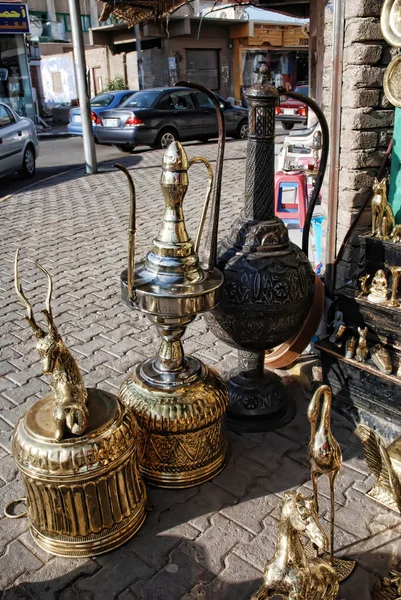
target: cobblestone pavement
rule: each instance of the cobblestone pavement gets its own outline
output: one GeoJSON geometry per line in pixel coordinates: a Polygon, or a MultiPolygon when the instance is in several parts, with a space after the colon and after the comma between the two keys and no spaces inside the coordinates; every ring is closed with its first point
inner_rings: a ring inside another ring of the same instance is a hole
{"type": "MultiPolygon", "coordinates": [[[[308,426],[305,401],[295,386],[292,392],[298,396],[298,414],[291,424],[277,433],[240,435],[230,434],[231,456],[227,469],[212,482],[186,491],[149,490],[150,508],[146,522],[139,534],[118,550],[94,559],[70,560],[54,557],[36,547],[30,536],[26,519],[0,521],[0,585],[5,599],[111,600],[175,600],[216,599],[245,600],[260,585],[264,564],[272,555],[277,533],[280,499],[286,489],[297,487],[309,492],[311,487],[307,459],[308,426]]],[[[0,364],[0,514],[7,502],[23,495],[23,488],[10,452],[12,432],[17,420],[49,387],[41,372],[31,333],[24,320],[24,311],[17,301],[13,286],[13,260],[16,247],[22,246],[21,266],[22,280],[26,293],[35,303],[37,314],[45,298],[46,280],[27,259],[36,258],[53,273],[55,288],[53,310],[59,329],[78,360],[88,386],[99,386],[115,393],[133,364],[156,352],[156,333],[144,316],[129,311],[120,301],[119,276],[127,261],[128,190],[124,174],[111,170],[89,178],[77,173],[60,177],[0,202],[1,227],[0,304],[1,359],[0,364]]],[[[364,496],[369,474],[351,426],[337,414],[333,416],[333,430],[343,449],[344,464],[336,492],[337,521],[336,540],[337,554],[358,560],[358,567],[350,579],[342,584],[340,597],[344,600],[368,600],[371,584],[400,554],[401,518],[364,496]]],[[[159,186],[161,151],[121,158],[121,162],[134,170],[138,200],[138,254],[147,250],[161,220],[162,204],[159,186]]],[[[246,142],[227,143],[222,203],[221,233],[225,232],[240,208],[244,174],[246,142]]],[[[187,330],[185,348],[222,372],[236,364],[235,354],[208,331],[203,319],[197,319],[187,330]]],[[[195,233],[204,196],[205,170],[195,165],[190,172],[191,186],[184,206],[189,230],[195,233]]],[[[190,157],[200,153],[211,159],[215,156],[216,144],[186,146],[190,157]]],[[[328,526],[328,482],[319,482],[324,524],[328,526]]]]}

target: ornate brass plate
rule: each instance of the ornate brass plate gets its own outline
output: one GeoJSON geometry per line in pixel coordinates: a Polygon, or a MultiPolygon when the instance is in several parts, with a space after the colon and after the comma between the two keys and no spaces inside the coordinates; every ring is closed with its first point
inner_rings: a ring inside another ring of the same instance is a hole
{"type": "Polygon", "coordinates": [[[385,0],[381,14],[381,27],[383,36],[389,45],[396,47],[401,47],[401,0],[385,0]]]}
{"type": "Polygon", "coordinates": [[[383,82],[385,94],[388,100],[396,107],[401,108],[401,55],[397,55],[397,56],[393,58],[391,62],[387,68],[385,73],[383,82]]]}

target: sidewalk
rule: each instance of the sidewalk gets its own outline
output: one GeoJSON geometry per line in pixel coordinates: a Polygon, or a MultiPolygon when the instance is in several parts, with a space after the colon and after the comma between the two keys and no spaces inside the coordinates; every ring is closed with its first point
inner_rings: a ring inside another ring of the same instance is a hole
{"type": "MultiPolygon", "coordinates": [[[[286,490],[298,487],[307,494],[311,489],[308,460],[309,423],[306,417],[307,404],[297,386],[291,383],[291,393],[297,396],[298,412],[294,422],[278,432],[242,435],[230,433],[231,457],[225,472],[201,487],[179,491],[149,489],[149,515],[140,533],[118,550],[93,559],[73,560],[54,557],[37,548],[30,536],[26,519],[0,519],[0,589],[6,590],[3,599],[78,600],[248,600],[261,583],[264,565],[273,554],[277,534],[280,500],[286,490]]],[[[86,385],[97,386],[115,393],[134,364],[155,353],[158,342],[156,332],[144,315],[131,312],[120,300],[119,275],[127,263],[127,238],[129,195],[125,176],[112,168],[92,177],[76,172],[65,174],[5,200],[0,205],[0,332],[1,336],[0,389],[0,511],[11,500],[25,495],[11,452],[11,435],[17,419],[48,390],[48,381],[41,372],[31,332],[24,320],[25,311],[16,298],[13,282],[13,263],[16,247],[21,247],[21,276],[26,296],[34,301],[37,319],[45,301],[46,280],[27,260],[36,259],[50,271],[54,280],[53,315],[65,342],[70,346],[83,372],[86,385]]],[[[401,558],[401,517],[371,500],[363,493],[368,486],[368,471],[359,442],[348,422],[334,412],[332,421],[334,434],[342,447],[344,463],[336,488],[336,555],[355,559],[359,564],[351,577],[341,585],[340,600],[369,600],[371,584],[401,558]]],[[[146,253],[161,222],[163,201],[159,186],[162,150],[122,157],[120,163],[133,168],[137,194],[137,259],[146,253]]],[[[227,142],[223,184],[220,235],[227,231],[242,205],[246,142],[227,142]]],[[[187,330],[184,348],[223,373],[236,365],[236,353],[214,337],[200,317],[187,330]]],[[[189,232],[195,237],[207,185],[204,166],[196,165],[190,170],[190,187],[183,205],[189,232]]],[[[319,482],[320,500],[324,527],[329,530],[329,499],[328,479],[319,482]]],[[[188,145],[189,158],[201,154],[214,161],[216,144],[188,145]]]]}
{"type": "Polygon", "coordinates": [[[67,130],[67,124],[51,124],[50,128],[46,128],[40,125],[36,125],[37,135],[39,140],[44,139],[51,139],[65,137],[70,137],[71,135],[67,130]]]}

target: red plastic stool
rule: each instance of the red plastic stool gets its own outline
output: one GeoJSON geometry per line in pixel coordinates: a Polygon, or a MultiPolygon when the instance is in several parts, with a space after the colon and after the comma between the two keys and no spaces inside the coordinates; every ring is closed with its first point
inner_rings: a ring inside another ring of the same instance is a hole
{"type": "Polygon", "coordinates": [[[275,176],[275,214],[286,223],[299,223],[301,231],[304,226],[308,203],[307,180],[303,171],[296,171],[290,172],[278,171],[275,176]],[[294,201],[286,202],[282,194],[286,191],[293,190],[294,196],[294,201]]]}

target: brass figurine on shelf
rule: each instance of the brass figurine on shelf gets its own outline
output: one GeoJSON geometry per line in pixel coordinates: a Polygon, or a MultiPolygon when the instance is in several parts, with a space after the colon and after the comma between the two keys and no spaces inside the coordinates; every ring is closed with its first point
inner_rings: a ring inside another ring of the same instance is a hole
{"type": "Polygon", "coordinates": [[[345,357],[349,359],[354,359],[357,345],[357,342],[356,337],[352,337],[347,341],[346,346],[346,350],[345,357]]]}
{"type": "Polygon", "coordinates": [[[264,600],[278,596],[288,599],[307,600],[336,600],[339,589],[338,575],[329,562],[320,557],[307,557],[301,539],[302,535],[307,536],[311,542],[321,550],[327,550],[328,540],[319,520],[312,498],[307,498],[298,492],[291,491],[285,493],[283,498],[276,550],[273,558],[267,564],[264,571],[263,584],[257,592],[252,596],[251,600],[264,600]]]}
{"type": "MultiPolygon", "coordinates": [[[[28,312],[27,320],[38,340],[37,347],[45,374],[51,374],[51,393],[34,404],[17,423],[13,437],[13,456],[22,475],[26,492],[27,513],[32,535],[38,544],[47,551],[60,556],[81,557],[93,556],[114,549],[133,536],[145,520],[146,492],[138,467],[138,458],[140,439],[137,423],[130,411],[124,408],[114,395],[97,389],[85,388],[80,371],[72,355],[65,345],[54,323],[51,309],[52,279],[47,270],[35,263],[47,276],[49,288],[44,312],[48,326],[47,333],[35,321],[32,306],[23,292],[18,272],[19,250],[15,258],[15,285],[18,296],[28,312]]],[[[10,507],[19,501],[10,502],[5,510],[6,516],[12,516],[10,507]]]]}
{"type": "Polygon", "coordinates": [[[377,344],[371,351],[371,356],[372,360],[379,370],[383,373],[389,375],[392,373],[393,368],[390,354],[381,344],[377,344]]]}
{"type": "Polygon", "coordinates": [[[395,266],[385,265],[391,271],[392,279],[392,291],[390,301],[389,299],[386,306],[395,307],[399,307],[400,303],[397,298],[397,294],[400,276],[401,276],[401,267],[395,266]]]}
{"type": "Polygon", "coordinates": [[[395,221],[391,205],[388,202],[387,198],[386,177],[380,183],[376,177],[373,186],[374,195],[372,199],[372,235],[384,240],[389,240],[394,227],[395,227],[395,221]]]}
{"type": "Polygon", "coordinates": [[[358,327],[359,339],[357,349],[356,347],[355,360],[358,362],[365,362],[368,356],[369,350],[368,352],[367,339],[366,341],[368,331],[367,327],[363,328],[358,327]]]}
{"type": "Polygon", "coordinates": [[[362,442],[366,461],[370,470],[377,480],[375,485],[367,494],[380,503],[397,512],[401,512],[401,436],[397,439],[387,448],[379,435],[370,428],[364,425],[359,425],[356,432],[362,442]]]}
{"type": "Polygon", "coordinates": [[[319,513],[318,494],[318,488],[317,484],[319,475],[328,475],[330,487],[330,552],[329,559],[336,571],[340,581],[348,577],[355,567],[355,562],[341,559],[334,559],[334,536],[335,514],[335,500],[334,493],[336,480],[342,464],[342,455],[340,446],[334,437],[331,428],[332,391],[328,385],[320,385],[316,390],[309,405],[307,414],[311,427],[311,437],[309,447],[309,454],[315,507],[317,514],[319,513]]]}
{"type": "Polygon", "coordinates": [[[345,333],[347,328],[345,323],[343,319],[343,313],[340,311],[336,311],[334,321],[330,324],[333,328],[333,331],[329,339],[329,342],[338,346],[341,347],[343,337],[345,333]]]}
{"type": "Polygon", "coordinates": [[[401,241],[401,225],[395,225],[390,237],[393,243],[400,243],[401,241]]]}
{"type": "Polygon", "coordinates": [[[359,298],[364,295],[368,295],[370,291],[370,288],[367,283],[370,277],[370,274],[365,274],[359,278],[360,286],[360,290],[357,295],[356,297],[359,298]]]}
{"type": "MultiPolygon", "coordinates": [[[[122,297],[129,307],[144,312],[156,326],[161,342],[157,355],[136,365],[120,389],[121,400],[134,414],[142,431],[143,447],[141,470],[148,483],[159,487],[180,488],[195,486],[211,479],[225,467],[228,453],[228,444],[225,415],[228,403],[228,390],[221,377],[197,358],[184,354],[181,339],[187,327],[197,315],[214,307],[218,301],[223,280],[222,273],[213,266],[217,245],[217,232],[219,212],[219,182],[213,188],[211,228],[214,233],[209,237],[207,261],[201,265],[198,250],[209,202],[213,172],[207,160],[198,158],[189,161],[180,142],[172,142],[163,156],[161,184],[165,205],[165,210],[161,228],[144,260],[134,264],[135,241],[131,237],[136,228],[134,183],[127,170],[117,165],[128,177],[131,195],[130,244],[128,267],[121,275],[122,297]],[[207,166],[210,180],[196,243],[188,236],[183,215],[183,202],[189,185],[188,170],[194,162],[203,162],[207,166]]],[[[223,138],[219,136],[219,159],[221,165],[223,138]]],[[[219,106],[214,96],[206,90],[207,95],[219,106]]],[[[222,176],[217,161],[217,179],[222,176]]]]}
{"type": "Polygon", "coordinates": [[[387,279],[385,273],[382,269],[379,269],[374,276],[370,288],[370,292],[367,298],[368,301],[373,304],[386,304],[388,295],[388,284],[387,279]]]}
{"type": "Polygon", "coordinates": [[[384,576],[379,579],[374,585],[371,592],[371,600],[400,600],[401,596],[401,572],[397,570],[393,569],[384,576]]]}

